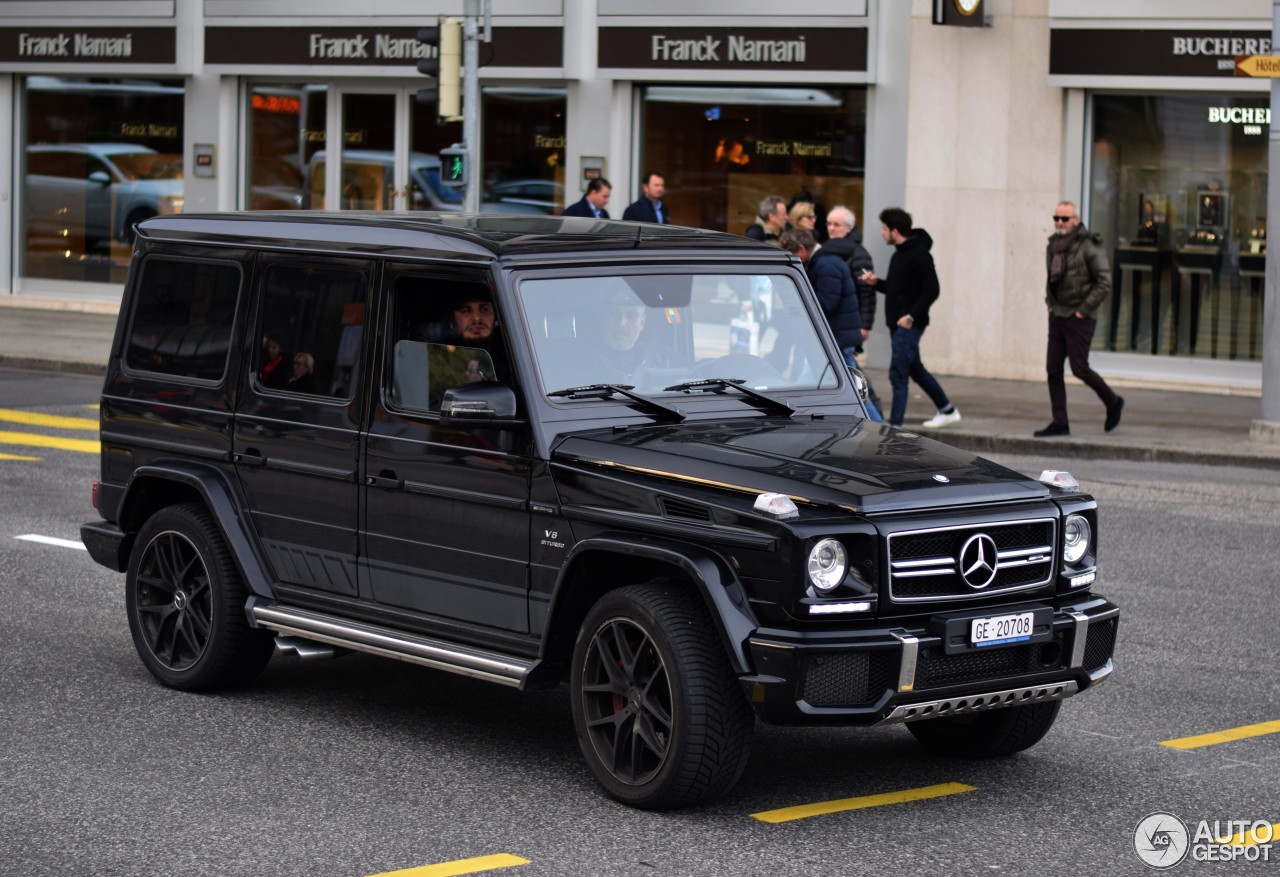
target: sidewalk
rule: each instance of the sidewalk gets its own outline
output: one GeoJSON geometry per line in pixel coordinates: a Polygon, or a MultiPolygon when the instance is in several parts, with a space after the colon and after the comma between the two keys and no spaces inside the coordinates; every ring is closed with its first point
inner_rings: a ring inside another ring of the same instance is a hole
{"type": "MultiPolygon", "coordinates": [[[[1259,466],[1280,469],[1280,444],[1250,441],[1250,423],[1260,415],[1260,399],[1253,397],[1128,388],[1116,381],[1115,388],[1127,400],[1121,424],[1112,433],[1103,432],[1104,409],[1090,389],[1068,378],[1069,407],[1072,417],[1071,436],[1039,440],[1030,435],[1051,420],[1045,383],[939,375],[941,381],[964,418],[957,425],[928,434],[956,446],[982,453],[995,452],[1044,455],[1068,461],[1081,458],[1137,460],[1259,466]]],[[[85,374],[101,374],[109,352],[116,317],[112,315],[0,307],[0,367],[53,370],[85,374]]],[[[934,414],[928,399],[914,387],[906,418],[909,428],[934,414]]],[[[886,372],[871,368],[869,376],[887,404],[891,395],[886,372]]]]}

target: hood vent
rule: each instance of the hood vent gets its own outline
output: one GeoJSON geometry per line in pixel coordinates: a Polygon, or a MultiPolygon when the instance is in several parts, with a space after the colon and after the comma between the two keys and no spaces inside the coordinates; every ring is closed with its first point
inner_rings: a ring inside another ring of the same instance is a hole
{"type": "Polygon", "coordinates": [[[707,523],[712,523],[713,519],[710,509],[692,502],[668,498],[661,498],[660,503],[664,516],[670,518],[707,523]]]}

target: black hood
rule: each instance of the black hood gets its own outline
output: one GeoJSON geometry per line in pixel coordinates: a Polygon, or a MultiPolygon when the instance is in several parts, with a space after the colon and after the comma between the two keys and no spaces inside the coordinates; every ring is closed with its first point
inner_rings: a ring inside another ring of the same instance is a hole
{"type": "Polygon", "coordinates": [[[778,491],[815,506],[874,513],[924,507],[933,508],[999,501],[1027,501],[1047,498],[1049,490],[1041,483],[989,461],[916,434],[854,417],[836,417],[806,421],[775,418],[725,422],[699,422],[577,434],[567,438],[553,451],[553,463],[607,467],[615,475],[625,470],[707,488],[753,494],[778,491]]]}
{"type": "Polygon", "coordinates": [[[932,238],[927,231],[921,228],[915,228],[902,244],[898,245],[898,249],[903,250],[907,249],[922,248],[926,251],[931,250],[933,242],[932,238]]]}

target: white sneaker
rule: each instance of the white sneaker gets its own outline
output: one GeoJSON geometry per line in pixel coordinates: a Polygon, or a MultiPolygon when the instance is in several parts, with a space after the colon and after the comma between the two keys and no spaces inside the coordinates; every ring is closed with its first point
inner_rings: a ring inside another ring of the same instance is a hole
{"type": "Polygon", "coordinates": [[[962,418],[958,409],[954,408],[950,413],[945,413],[939,412],[933,417],[923,422],[921,426],[927,429],[936,429],[952,425],[960,422],[962,418]]]}

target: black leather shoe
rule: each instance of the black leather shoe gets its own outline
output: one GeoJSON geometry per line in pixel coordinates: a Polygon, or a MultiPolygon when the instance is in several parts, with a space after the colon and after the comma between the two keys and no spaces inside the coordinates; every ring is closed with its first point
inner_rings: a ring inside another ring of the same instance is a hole
{"type": "Polygon", "coordinates": [[[1104,427],[1104,431],[1110,432],[1117,427],[1121,419],[1122,412],[1125,402],[1124,397],[1117,397],[1113,405],[1107,407],[1104,427]]]}
{"type": "Polygon", "coordinates": [[[1069,435],[1070,430],[1068,425],[1054,423],[1050,423],[1048,426],[1033,433],[1034,437],[1049,437],[1065,435],[1069,435]]]}

